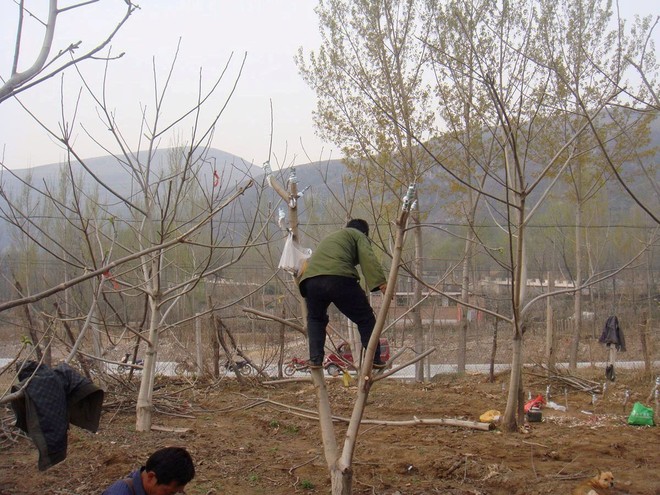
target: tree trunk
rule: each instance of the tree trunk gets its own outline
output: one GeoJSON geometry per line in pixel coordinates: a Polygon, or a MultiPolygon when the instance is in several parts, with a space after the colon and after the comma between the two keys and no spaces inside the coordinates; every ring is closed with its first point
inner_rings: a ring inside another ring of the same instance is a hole
{"type": "MultiPolygon", "coordinates": [[[[463,255],[461,286],[461,302],[469,303],[470,265],[474,248],[474,243],[475,235],[471,228],[465,240],[463,255]]],[[[465,373],[467,357],[467,339],[469,327],[468,310],[467,306],[461,305],[460,309],[461,313],[461,319],[457,350],[457,370],[460,374],[465,373]]],[[[476,205],[472,189],[468,189],[467,193],[468,197],[469,214],[468,223],[473,225],[476,205]]],[[[466,160],[469,165],[471,160],[469,150],[466,150],[466,160]]],[[[468,166],[469,173],[467,179],[468,183],[472,183],[472,174],[468,166]]],[[[470,118],[469,110],[466,108],[466,121],[469,122],[470,118]]]]}
{"type": "Polygon", "coordinates": [[[101,331],[96,323],[99,319],[98,318],[98,314],[96,306],[92,316],[91,333],[92,338],[92,342],[93,354],[98,357],[102,357],[101,331]]]}
{"type": "MultiPolygon", "coordinates": [[[[65,318],[58,303],[56,301],[54,305],[58,318],[64,329],[68,339],[72,347],[75,345],[76,340],[74,336],[73,332],[68,322],[65,318]]],[[[84,356],[80,354],[77,354],[77,358],[83,372],[85,376],[89,379],[91,379],[91,376],[87,362],[84,356]]],[[[98,364],[100,370],[105,371],[105,363],[99,361],[98,364]]]]}
{"type": "MultiPolygon", "coordinates": [[[[523,339],[525,328],[521,311],[522,303],[526,297],[527,285],[526,244],[524,235],[525,231],[523,219],[524,218],[525,204],[524,198],[520,198],[517,216],[518,238],[514,255],[512,256],[513,274],[511,286],[511,291],[513,327],[511,379],[503,423],[505,431],[513,432],[517,429],[522,398],[523,339]]],[[[516,184],[517,188],[521,188],[522,184],[516,184]]]]}
{"type": "Polygon", "coordinates": [[[198,376],[203,375],[204,371],[203,361],[202,334],[202,320],[198,314],[195,320],[195,333],[196,355],[196,363],[198,376]]]}
{"type": "Polygon", "coordinates": [[[331,495],[352,495],[352,478],[353,474],[351,469],[341,470],[337,468],[333,468],[331,471],[331,495]]]}
{"type": "MultiPolygon", "coordinates": [[[[495,381],[495,364],[497,348],[497,338],[498,334],[499,318],[495,318],[492,339],[492,345],[490,359],[489,376],[489,380],[491,383],[495,381]]],[[[499,303],[496,311],[499,313],[499,303]]]]}
{"type": "Polygon", "coordinates": [[[47,366],[51,367],[53,366],[52,353],[52,331],[50,330],[44,331],[42,323],[40,319],[39,325],[42,336],[43,334],[44,346],[44,362],[47,366]]]}
{"type": "MultiPolygon", "coordinates": [[[[413,299],[414,309],[412,312],[412,323],[414,330],[414,334],[415,350],[416,354],[421,354],[425,351],[424,346],[424,334],[421,313],[421,308],[422,288],[421,284],[417,279],[422,280],[423,270],[423,244],[422,231],[419,225],[419,218],[417,213],[412,214],[415,251],[414,272],[417,278],[413,283],[413,290],[414,294],[413,299]]],[[[417,362],[415,366],[415,373],[416,381],[423,382],[425,377],[424,363],[426,359],[417,362]]]]}
{"type": "Polygon", "coordinates": [[[583,252],[584,234],[582,226],[583,211],[582,190],[582,166],[581,159],[578,157],[575,175],[575,180],[577,192],[575,239],[575,253],[576,271],[574,280],[576,291],[574,295],[573,336],[573,340],[571,345],[569,363],[569,369],[573,370],[577,369],[578,356],[581,330],[582,328],[582,291],[579,289],[582,283],[583,271],[583,252]]]}
{"type": "MultiPolygon", "coordinates": [[[[43,356],[40,342],[39,341],[39,337],[34,326],[31,315],[30,309],[30,305],[26,304],[23,308],[29,335],[36,353],[37,361],[43,361],[43,356]]],[[[14,278],[14,285],[20,297],[24,295],[22,286],[15,275],[14,278]]]]}
{"type": "Polygon", "coordinates": [[[644,362],[644,368],[646,372],[651,372],[651,361],[648,348],[648,341],[647,343],[648,336],[651,332],[651,319],[648,314],[649,313],[644,312],[642,322],[640,325],[640,344],[643,358],[644,362]]]}
{"type": "Polygon", "coordinates": [[[517,421],[520,386],[522,377],[522,355],[523,339],[521,334],[518,330],[514,328],[514,336],[512,344],[512,358],[510,382],[507,399],[507,404],[503,418],[502,425],[505,431],[510,432],[516,431],[518,425],[517,421]]]}
{"type": "MultiPolygon", "coordinates": [[[[461,319],[458,338],[457,355],[457,372],[461,374],[465,373],[466,365],[467,341],[467,337],[469,324],[468,317],[468,310],[466,306],[460,305],[461,319]]],[[[471,236],[465,241],[464,252],[464,256],[462,270],[461,301],[468,302],[469,294],[469,264],[472,242],[471,236]]]]}
{"type": "Polygon", "coordinates": [[[220,347],[219,338],[218,334],[219,330],[216,330],[213,324],[213,316],[211,313],[210,322],[210,326],[212,338],[211,337],[212,345],[213,362],[212,365],[213,375],[216,379],[220,377],[220,347]]]}
{"type": "Polygon", "coordinates": [[[655,285],[653,282],[653,273],[652,268],[653,258],[652,253],[654,248],[650,247],[647,252],[646,276],[647,292],[647,308],[643,314],[643,325],[640,329],[640,334],[641,348],[644,361],[644,367],[646,372],[651,372],[651,360],[649,354],[647,342],[648,336],[651,335],[651,329],[653,309],[653,288],[655,285]]]}
{"type": "MultiPolygon", "coordinates": [[[[551,374],[555,368],[555,338],[553,309],[550,296],[546,300],[546,358],[548,373],[551,374]]],[[[547,276],[548,280],[548,293],[552,292],[554,289],[554,279],[552,273],[548,272],[547,276]]]]}
{"type": "Polygon", "coordinates": [[[157,359],[157,351],[159,342],[157,301],[152,299],[150,303],[149,336],[146,348],[141,381],[137,400],[136,411],[136,431],[141,432],[147,432],[151,430],[153,405],[153,388],[155,377],[155,370],[157,359]]]}
{"type": "Polygon", "coordinates": [[[283,304],[281,314],[282,322],[279,328],[279,346],[278,369],[278,377],[281,378],[283,377],[283,369],[285,349],[285,332],[286,328],[284,322],[286,318],[286,308],[283,304]]]}
{"type": "Polygon", "coordinates": [[[352,364],[357,368],[361,365],[360,356],[364,355],[365,349],[363,349],[359,333],[355,324],[349,318],[345,318],[347,325],[347,331],[348,341],[351,349],[352,359],[352,364]]]}

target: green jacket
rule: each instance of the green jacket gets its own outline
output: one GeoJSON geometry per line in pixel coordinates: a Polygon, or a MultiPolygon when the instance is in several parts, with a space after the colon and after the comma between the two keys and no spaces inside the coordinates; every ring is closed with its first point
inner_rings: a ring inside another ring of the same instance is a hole
{"type": "Polygon", "coordinates": [[[380,286],[387,281],[382,267],[374,253],[369,239],[365,234],[354,228],[345,228],[329,235],[322,240],[307,261],[307,265],[300,279],[300,283],[309,278],[322,275],[334,275],[360,279],[356,266],[359,264],[366,280],[367,286],[371,292],[378,290],[380,286]]]}

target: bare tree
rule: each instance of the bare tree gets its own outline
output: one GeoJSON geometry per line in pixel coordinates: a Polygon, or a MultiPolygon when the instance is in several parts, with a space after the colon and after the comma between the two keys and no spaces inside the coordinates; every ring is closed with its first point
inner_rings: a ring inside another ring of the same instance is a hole
{"type": "MultiPolygon", "coordinates": [[[[411,186],[404,197],[402,209],[396,224],[396,234],[392,255],[392,263],[388,277],[388,286],[378,313],[376,323],[362,362],[358,377],[358,392],[347,429],[344,435],[343,448],[339,447],[334,429],[332,411],[322,369],[315,369],[311,371],[318,398],[319,418],[325,457],[329,470],[333,495],[350,495],[352,491],[353,460],[357,443],[357,437],[371,387],[376,381],[385,377],[386,375],[376,377],[372,375],[373,358],[386,320],[390,302],[394,296],[397,277],[401,264],[404,240],[407,229],[407,221],[415,200],[414,186],[411,186]]],[[[422,359],[434,349],[432,349],[416,357],[414,361],[403,364],[407,366],[422,359]]],[[[397,372],[398,368],[388,371],[387,375],[397,372]]]]}
{"type": "MultiPolygon", "coordinates": [[[[239,61],[232,89],[218,101],[214,98],[220,83],[234,62],[231,56],[209,89],[204,90],[201,76],[198,90],[188,110],[166,121],[165,110],[178,48],[163,81],[158,78],[158,68],[154,62],[153,111],[141,110],[142,129],[135,148],[123,134],[103,88],[98,92],[80,75],[85,90],[95,103],[100,120],[113,138],[114,143],[109,144],[90,134],[100,148],[113,157],[115,165],[130,181],[130,188],[122,189],[100,177],[95,168],[76,152],[72,137],[74,122],[64,122],[55,130],[47,130],[68,152],[67,168],[81,167],[86,179],[99,189],[98,197],[88,196],[86,189],[72,172],[68,179],[76,196],[74,201],[62,202],[46,187],[32,190],[63,213],[77,233],[80,244],[84,246],[84,256],[76,256],[76,249],[67,249],[73,239],[60,242],[43,230],[31,237],[45,252],[67,264],[74,275],[64,282],[35,294],[4,304],[3,309],[34,302],[84,283],[89,286],[92,296],[84,327],[78,336],[81,341],[87,327],[98,322],[101,313],[109,311],[109,320],[117,320],[122,300],[136,298],[143,301],[144,312],[141,324],[136,329],[125,320],[121,323],[138,338],[144,348],[144,362],[137,402],[136,430],[147,431],[152,427],[153,392],[160,335],[178,323],[173,310],[207,278],[215,275],[242,258],[259,235],[253,221],[240,230],[223,221],[245,190],[253,186],[249,168],[230,163],[216,164],[209,154],[208,147],[215,127],[238,82],[245,59],[239,61]],[[171,135],[182,141],[182,129],[190,130],[184,141],[165,153],[159,151],[159,143],[171,135]],[[209,114],[204,110],[212,104],[217,110],[209,114]],[[61,249],[66,250],[68,257],[58,256],[61,249]]],[[[38,228],[37,220],[6,196],[10,211],[4,216],[25,233],[25,225],[38,228]]],[[[70,360],[80,347],[78,342],[68,355],[70,360]]]]}

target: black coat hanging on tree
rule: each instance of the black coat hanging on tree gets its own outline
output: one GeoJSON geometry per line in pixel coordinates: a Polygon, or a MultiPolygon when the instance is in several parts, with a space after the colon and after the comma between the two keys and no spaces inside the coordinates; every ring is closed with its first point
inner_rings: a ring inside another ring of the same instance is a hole
{"type": "Polygon", "coordinates": [[[608,362],[605,373],[607,378],[611,381],[615,381],[614,358],[615,353],[614,350],[618,351],[625,352],[625,340],[624,335],[619,323],[617,316],[612,315],[607,319],[602,333],[598,341],[601,343],[606,344],[610,352],[608,354],[608,362]]]}

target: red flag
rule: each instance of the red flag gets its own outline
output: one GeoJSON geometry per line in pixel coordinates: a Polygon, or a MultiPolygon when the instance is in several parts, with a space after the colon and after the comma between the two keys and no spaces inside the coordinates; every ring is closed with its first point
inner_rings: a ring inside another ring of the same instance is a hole
{"type": "Polygon", "coordinates": [[[213,175],[213,187],[217,187],[218,186],[220,182],[220,178],[218,174],[217,170],[214,170],[213,175]]]}

